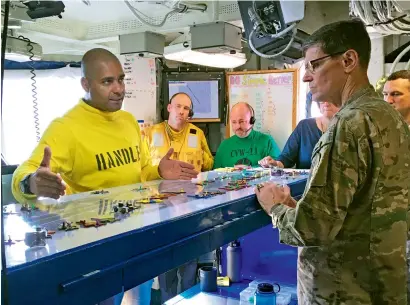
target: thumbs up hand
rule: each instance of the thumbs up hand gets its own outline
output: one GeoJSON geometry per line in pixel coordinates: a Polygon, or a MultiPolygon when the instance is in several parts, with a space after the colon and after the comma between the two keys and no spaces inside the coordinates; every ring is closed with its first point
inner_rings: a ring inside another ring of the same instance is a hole
{"type": "Polygon", "coordinates": [[[30,191],[38,197],[47,197],[57,199],[61,196],[65,194],[66,187],[60,175],[55,173],[51,172],[50,166],[51,156],[51,151],[49,147],[45,147],[44,151],[44,155],[39,167],[35,173],[31,176],[29,181],[30,185],[30,191]]]}
{"type": "Polygon", "coordinates": [[[194,166],[188,163],[176,160],[170,159],[174,151],[173,148],[170,148],[166,155],[162,158],[159,164],[159,173],[162,178],[169,180],[190,180],[197,177],[198,173],[194,168],[194,166]]]}

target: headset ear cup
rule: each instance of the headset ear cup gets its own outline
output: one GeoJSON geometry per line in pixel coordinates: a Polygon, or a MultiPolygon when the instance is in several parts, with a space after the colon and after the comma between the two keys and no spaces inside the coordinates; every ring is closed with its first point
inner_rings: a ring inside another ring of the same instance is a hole
{"type": "Polygon", "coordinates": [[[191,119],[194,115],[194,107],[193,109],[194,106],[192,100],[191,101],[191,107],[189,111],[189,116],[191,119]]]}
{"type": "Polygon", "coordinates": [[[254,125],[256,120],[255,117],[255,113],[254,109],[251,105],[247,103],[249,109],[251,113],[251,117],[249,122],[250,122],[251,125],[254,125]]]}

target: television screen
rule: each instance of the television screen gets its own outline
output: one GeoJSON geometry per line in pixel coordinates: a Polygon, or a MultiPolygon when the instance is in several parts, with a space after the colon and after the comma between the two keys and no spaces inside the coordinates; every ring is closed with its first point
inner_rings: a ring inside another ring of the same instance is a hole
{"type": "Polygon", "coordinates": [[[194,114],[193,119],[198,119],[202,120],[211,119],[220,119],[219,108],[219,91],[218,89],[219,85],[218,80],[185,81],[175,81],[171,80],[168,82],[169,98],[173,96],[174,94],[179,92],[183,92],[189,95],[193,103],[193,108],[194,114]]]}

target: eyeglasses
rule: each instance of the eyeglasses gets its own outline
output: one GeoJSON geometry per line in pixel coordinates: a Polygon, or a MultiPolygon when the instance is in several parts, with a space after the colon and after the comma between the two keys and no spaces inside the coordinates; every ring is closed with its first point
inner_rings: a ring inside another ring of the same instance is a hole
{"type": "Polygon", "coordinates": [[[313,74],[315,73],[316,69],[320,67],[321,66],[320,62],[324,63],[323,62],[323,60],[330,58],[334,56],[340,55],[346,52],[344,51],[340,51],[342,52],[336,52],[329,55],[324,56],[310,61],[306,63],[305,68],[308,71],[313,74]]]}

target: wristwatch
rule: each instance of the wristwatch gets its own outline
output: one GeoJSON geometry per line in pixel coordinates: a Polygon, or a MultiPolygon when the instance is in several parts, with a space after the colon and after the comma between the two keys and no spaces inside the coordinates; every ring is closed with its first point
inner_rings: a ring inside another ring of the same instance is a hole
{"type": "Polygon", "coordinates": [[[20,190],[23,194],[32,195],[34,195],[33,194],[30,189],[30,180],[29,180],[32,174],[29,174],[22,179],[19,184],[20,190]]]}

